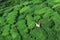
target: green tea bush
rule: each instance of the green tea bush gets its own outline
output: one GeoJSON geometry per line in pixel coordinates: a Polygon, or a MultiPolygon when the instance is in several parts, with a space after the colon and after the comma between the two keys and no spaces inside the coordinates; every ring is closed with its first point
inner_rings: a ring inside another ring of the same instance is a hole
{"type": "Polygon", "coordinates": [[[60,0],[1,0],[0,3],[0,40],[60,40],[60,0]],[[36,25],[39,24],[39,27],[36,25]]]}

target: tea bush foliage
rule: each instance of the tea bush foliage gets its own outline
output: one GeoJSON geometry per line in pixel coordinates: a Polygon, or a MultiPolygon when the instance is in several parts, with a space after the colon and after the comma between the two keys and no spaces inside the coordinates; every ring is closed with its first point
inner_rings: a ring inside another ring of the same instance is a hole
{"type": "Polygon", "coordinates": [[[0,3],[0,40],[60,40],[60,0],[1,0],[0,3]],[[37,23],[41,24],[40,25],[40,27],[37,27],[36,24],[37,23]]]}

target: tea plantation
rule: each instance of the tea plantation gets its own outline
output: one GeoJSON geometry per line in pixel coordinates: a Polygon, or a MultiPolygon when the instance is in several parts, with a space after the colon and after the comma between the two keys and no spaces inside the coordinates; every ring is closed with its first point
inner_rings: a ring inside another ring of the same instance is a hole
{"type": "Polygon", "coordinates": [[[60,0],[0,0],[0,40],[60,40],[60,0]],[[41,24],[39,26],[41,27],[37,27],[36,24],[36,23],[39,24],[37,23],[41,24]]]}

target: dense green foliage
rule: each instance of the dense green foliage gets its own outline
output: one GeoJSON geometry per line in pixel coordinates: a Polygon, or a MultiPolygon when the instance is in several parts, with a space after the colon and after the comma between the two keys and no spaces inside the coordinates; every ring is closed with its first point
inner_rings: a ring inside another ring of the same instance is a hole
{"type": "Polygon", "coordinates": [[[60,40],[60,0],[1,0],[0,3],[0,40],[60,40]],[[40,23],[40,27],[36,27],[36,23],[40,23]]]}

